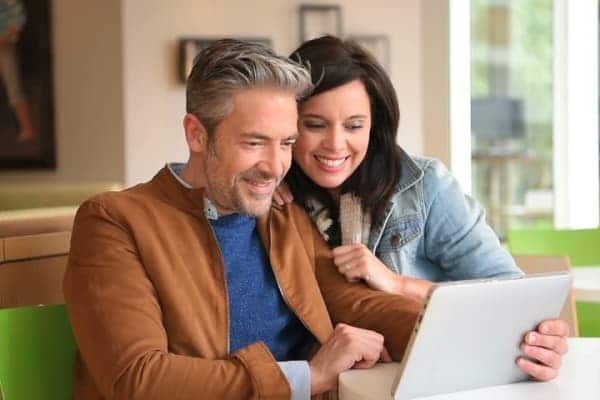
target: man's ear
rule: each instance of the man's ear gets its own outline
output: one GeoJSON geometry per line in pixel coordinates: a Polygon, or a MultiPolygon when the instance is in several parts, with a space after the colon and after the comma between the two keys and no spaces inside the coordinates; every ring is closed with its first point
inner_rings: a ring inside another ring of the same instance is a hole
{"type": "Polygon", "coordinates": [[[183,120],[183,126],[185,131],[186,139],[190,152],[195,153],[202,152],[206,151],[208,140],[208,133],[203,123],[193,114],[187,113],[183,120]]]}

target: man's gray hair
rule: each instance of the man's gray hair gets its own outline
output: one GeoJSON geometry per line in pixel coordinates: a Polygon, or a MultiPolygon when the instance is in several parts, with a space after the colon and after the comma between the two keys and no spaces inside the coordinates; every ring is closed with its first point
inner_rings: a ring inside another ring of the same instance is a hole
{"type": "Polygon", "coordinates": [[[285,57],[277,55],[267,46],[260,44],[231,39],[221,39],[202,51],[196,58],[186,86],[186,111],[195,115],[202,122],[210,137],[212,136],[216,127],[231,111],[232,106],[231,101],[233,94],[236,90],[262,86],[273,86],[288,90],[300,100],[310,92],[313,87],[309,71],[303,66],[285,57]]]}

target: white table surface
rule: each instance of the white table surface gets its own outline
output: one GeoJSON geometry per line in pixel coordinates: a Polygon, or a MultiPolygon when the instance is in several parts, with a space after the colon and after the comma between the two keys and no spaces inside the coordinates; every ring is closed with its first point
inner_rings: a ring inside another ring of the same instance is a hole
{"type": "Polygon", "coordinates": [[[585,267],[573,267],[572,270],[574,280],[573,285],[576,300],[600,303],[600,266],[593,266],[585,267]]]}
{"type": "MultiPolygon", "coordinates": [[[[569,352],[563,357],[563,364],[559,377],[549,382],[536,382],[530,381],[506,385],[490,387],[448,394],[432,396],[419,399],[436,400],[522,400],[600,400],[600,338],[570,338],[569,343],[569,352]]],[[[391,386],[398,368],[398,362],[388,364],[379,364],[368,370],[353,370],[342,373],[339,378],[339,400],[391,400],[391,386]]]]}

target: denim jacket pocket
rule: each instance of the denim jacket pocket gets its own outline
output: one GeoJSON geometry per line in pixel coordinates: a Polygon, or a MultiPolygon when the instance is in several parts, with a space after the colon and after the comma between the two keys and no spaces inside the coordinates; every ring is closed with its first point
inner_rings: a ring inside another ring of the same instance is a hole
{"type": "Polygon", "coordinates": [[[384,232],[380,242],[376,250],[376,256],[390,269],[396,273],[401,274],[409,274],[415,261],[419,242],[418,238],[422,236],[423,224],[420,218],[415,215],[410,215],[389,222],[384,232]]]}
{"type": "Polygon", "coordinates": [[[415,215],[401,217],[394,221],[389,221],[377,248],[377,252],[384,253],[397,251],[407,243],[418,237],[422,234],[422,224],[419,217],[415,215]]]}

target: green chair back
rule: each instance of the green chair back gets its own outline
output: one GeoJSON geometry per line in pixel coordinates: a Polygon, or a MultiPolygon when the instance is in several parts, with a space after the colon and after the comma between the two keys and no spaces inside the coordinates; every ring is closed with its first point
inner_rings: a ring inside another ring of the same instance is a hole
{"type": "Polygon", "coordinates": [[[600,229],[566,230],[540,229],[516,229],[508,232],[508,243],[511,254],[528,255],[570,256],[572,267],[592,265],[600,265],[600,229]]]}
{"type": "MultiPolygon", "coordinates": [[[[569,256],[573,268],[584,266],[600,266],[600,229],[564,230],[542,229],[516,229],[508,232],[508,243],[509,249],[513,255],[569,256]]],[[[579,335],[587,337],[600,337],[600,303],[576,301],[576,306],[579,325],[579,335]]]]}
{"type": "Polygon", "coordinates": [[[64,305],[56,305],[0,309],[0,387],[3,400],[65,400],[72,398],[72,374],[76,345],[64,305]]]}

